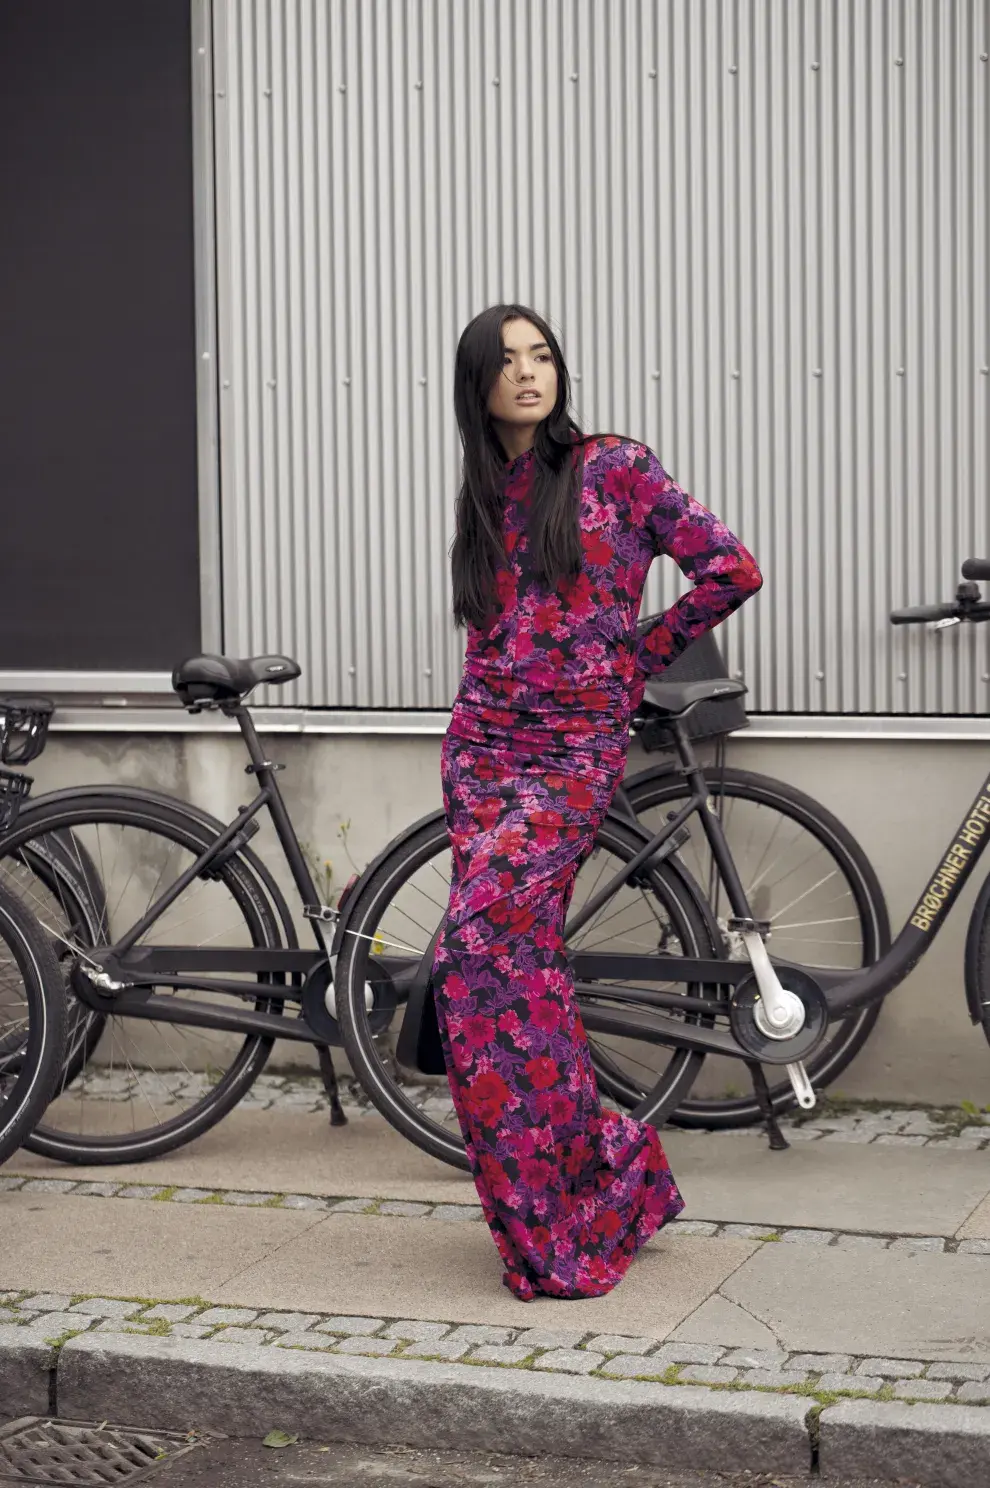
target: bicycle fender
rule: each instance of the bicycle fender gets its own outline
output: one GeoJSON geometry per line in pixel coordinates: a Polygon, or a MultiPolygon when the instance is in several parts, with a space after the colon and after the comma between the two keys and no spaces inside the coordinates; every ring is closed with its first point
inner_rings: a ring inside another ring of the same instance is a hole
{"type": "MultiPolygon", "coordinates": [[[[440,808],[426,814],[411,824],[388,842],[375,857],[370,861],[351,885],[347,893],[347,902],[352,903],[356,902],[358,896],[377,869],[391,853],[426,826],[445,820],[444,810],[440,808]]],[[[330,954],[334,956],[339,953],[347,918],[347,912],[345,907],[336,923],[330,954]]]]}
{"type": "Polygon", "coordinates": [[[990,875],[984,881],[973,908],[968,926],[964,954],[964,981],[968,1012],[973,1024],[979,1024],[984,1020],[982,1003],[984,995],[990,995],[990,989],[980,989],[980,933],[985,919],[990,912],[990,875]]]}
{"type": "MultiPolygon", "coordinates": [[[[69,800],[85,796],[97,798],[115,797],[150,802],[194,822],[217,836],[226,829],[226,824],[203,809],[178,797],[146,788],[123,785],[119,786],[107,783],[67,788],[33,797],[18,815],[17,828],[30,823],[32,813],[37,814],[39,808],[62,804],[69,800]]],[[[299,944],[294,922],[286,899],[268,867],[246,844],[241,851],[253,871],[261,881],[282,924],[288,948],[296,948],[299,944]]]]}

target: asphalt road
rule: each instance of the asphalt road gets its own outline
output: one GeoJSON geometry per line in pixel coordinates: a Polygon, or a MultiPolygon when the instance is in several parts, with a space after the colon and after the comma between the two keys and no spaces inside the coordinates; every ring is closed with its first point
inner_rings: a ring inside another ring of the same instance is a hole
{"type": "Polygon", "coordinates": [[[256,1441],[230,1440],[195,1449],[154,1475],[151,1481],[163,1488],[309,1488],[826,1488],[917,1488],[902,1480],[898,1485],[874,1479],[863,1480],[780,1477],[773,1474],[717,1474],[686,1471],[671,1473],[645,1467],[614,1465],[568,1459],[534,1459],[479,1453],[422,1452],[410,1449],[304,1443],[279,1449],[266,1448],[256,1441]]]}

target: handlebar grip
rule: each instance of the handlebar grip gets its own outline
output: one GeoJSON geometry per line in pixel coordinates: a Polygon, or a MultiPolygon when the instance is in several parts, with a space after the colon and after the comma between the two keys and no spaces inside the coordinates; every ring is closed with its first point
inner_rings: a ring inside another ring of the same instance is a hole
{"type": "Polygon", "coordinates": [[[909,607],[892,611],[890,615],[890,622],[895,625],[931,622],[955,617],[959,615],[958,605],[952,604],[941,604],[941,605],[909,607]]]}
{"type": "Polygon", "coordinates": [[[964,561],[961,570],[963,578],[967,580],[990,580],[990,559],[976,559],[972,558],[964,561]]]}

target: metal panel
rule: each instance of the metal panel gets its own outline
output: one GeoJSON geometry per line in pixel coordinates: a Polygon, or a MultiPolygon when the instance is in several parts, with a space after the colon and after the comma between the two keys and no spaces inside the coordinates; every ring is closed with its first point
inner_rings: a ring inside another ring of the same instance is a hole
{"type": "MultiPolygon", "coordinates": [[[[267,697],[272,704],[421,710],[449,706],[459,678],[464,638],[450,626],[448,552],[460,454],[452,408],[452,359],[462,326],[486,304],[515,298],[542,310],[560,331],[584,428],[615,428],[650,444],[676,479],[741,533],[766,573],[766,589],[723,632],[732,663],[751,683],[750,708],[770,713],[984,713],[989,693],[988,633],[890,631],[889,608],[950,596],[962,557],[989,552],[990,298],[988,287],[990,0],[216,0],[214,15],[225,647],[236,653],[283,649],[302,661],[304,680],[267,697]]],[[[654,565],[643,613],[679,592],[673,564],[654,565]]]]}

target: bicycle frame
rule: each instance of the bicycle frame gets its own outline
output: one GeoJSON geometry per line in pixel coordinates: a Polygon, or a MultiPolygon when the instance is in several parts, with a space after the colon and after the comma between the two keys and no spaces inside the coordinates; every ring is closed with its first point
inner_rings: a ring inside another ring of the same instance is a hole
{"type": "Polygon", "coordinates": [[[256,774],[260,788],[255,796],[118,941],[98,954],[101,971],[96,980],[83,974],[76,979],[77,994],[94,1009],[104,1013],[247,1034],[259,1034],[313,1044],[340,1043],[336,1020],[324,1010],[318,1029],[304,1018],[288,1020],[276,1014],[247,1009],[242,1010],[151,995],[145,989],[156,986],[227,993],[253,1001],[258,998],[302,1001],[304,987],[298,983],[326,963],[329,977],[328,952],[322,925],[335,923],[338,912],[322,905],[276,780],[278,765],[266,758],[248,709],[242,704],[223,707],[223,712],[237,721],[250,758],[249,773],[256,774]],[[222,862],[255,817],[267,809],[315,936],[318,949],[193,947],[136,944],[194,880],[222,862]],[[252,973],[282,978],[282,982],[251,983],[207,975],[212,972],[252,973]],[[287,978],[297,978],[297,985],[285,986],[287,978]]]}

